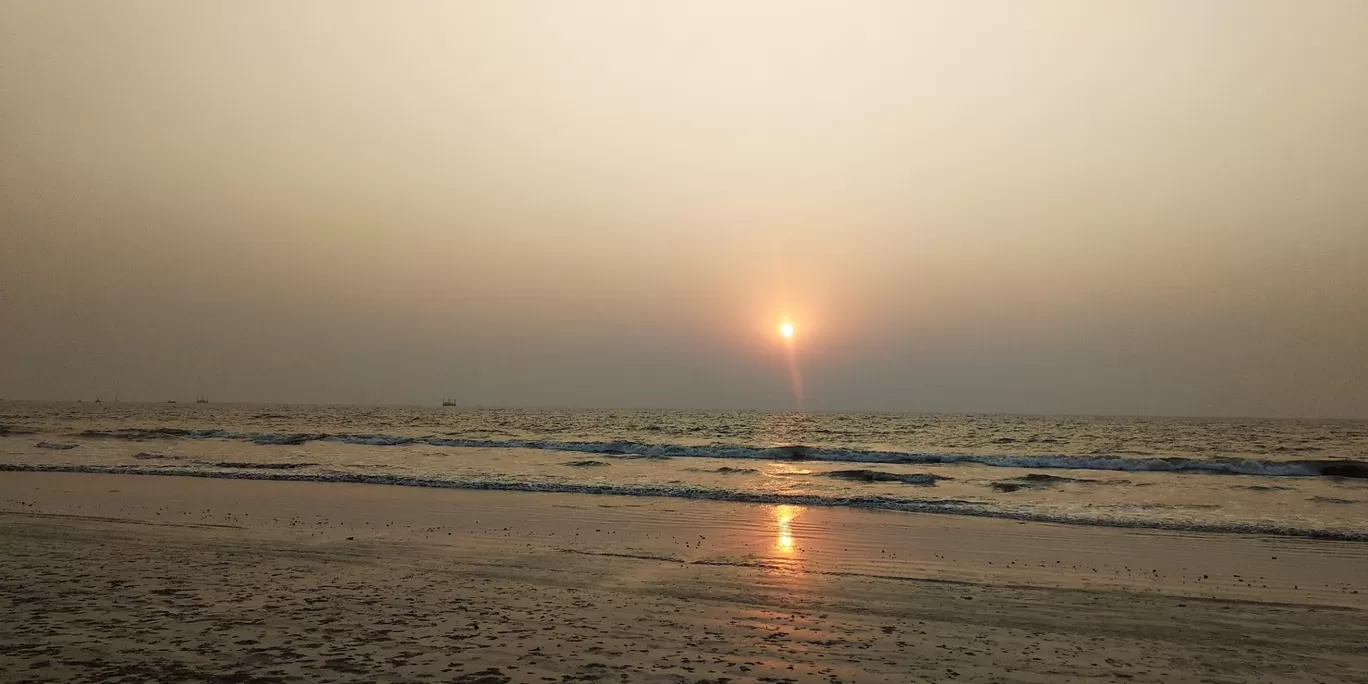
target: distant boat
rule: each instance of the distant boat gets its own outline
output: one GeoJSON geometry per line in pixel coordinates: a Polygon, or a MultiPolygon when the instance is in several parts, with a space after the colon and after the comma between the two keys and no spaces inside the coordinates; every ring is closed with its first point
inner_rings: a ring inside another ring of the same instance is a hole
{"type": "Polygon", "coordinates": [[[173,404],[177,403],[176,400],[167,400],[166,403],[171,404],[173,404]]]}
{"type": "Polygon", "coordinates": [[[100,398],[97,397],[94,401],[94,403],[102,403],[100,398]]]}
{"type": "Polygon", "coordinates": [[[450,399],[446,399],[444,398],[441,405],[444,407],[454,407],[458,405],[454,400],[450,399]]]}
{"type": "Polygon", "coordinates": [[[195,403],[200,404],[204,404],[209,403],[206,397],[198,397],[195,403]]]}

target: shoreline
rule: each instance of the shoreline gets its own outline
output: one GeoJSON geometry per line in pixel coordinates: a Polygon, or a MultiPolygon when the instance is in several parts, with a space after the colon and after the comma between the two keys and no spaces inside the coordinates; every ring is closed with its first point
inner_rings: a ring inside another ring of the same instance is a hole
{"type": "MultiPolygon", "coordinates": [[[[624,456],[643,458],[720,458],[729,460],[852,463],[876,465],[947,465],[962,464],[992,467],[1132,473],[1137,472],[1230,476],[1368,479],[1368,461],[1345,456],[1317,457],[1315,452],[1284,452],[1280,455],[1297,454],[1298,458],[1267,459],[1269,453],[1200,458],[1171,454],[1111,453],[1064,453],[1052,451],[988,452],[922,451],[906,447],[894,450],[820,443],[765,446],[720,443],[702,444],[527,439],[497,440],[390,434],[331,432],[279,432],[239,431],[217,428],[125,427],[116,429],[89,429],[67,433],[51,433],[55,438],[113,440],[135,442],[177,439],[226,441],[275,446],[298,446],[315,442],[385,447],[426,446],[445,448],[482,448],[543,450],[603,456],[624,456]]],[[[17,430],[0,430],[0,436],[40,436],[48,433],[21,427],[17,430]]]]}
{"type": "Polygon", "coordinates": [[[493,491],[598,496],[663,498],[690,501],[707,501],[743,504],[779,504],[989,519],[1086,527],[1183,532],[1207,534],[1257,535],[1355,543],[1368,542],[1368,533],[1247,523],[1186,523],[1161,520],[1109,519],[969,507],[974,503],[955,499],[891,500],[878,497],[842,497],[695,489],[686,493],[674,488],[650,485],[604,484],[517,483],[494,480],[463,480],[354,473],[321,475],[305,473],[251,471],[247,468],[220,472],[180,468],[109,465],[26,464],[0,463],[0,472],[21,473],[52,473],[178,477],[226,480],[378,485],[398,487],[469,491],[493,491]]]}
{"type": "Polygon", "coordinates": [[[389,486],[344,482],[262,478],[109,475],[82,473],[11,473],[0,479],[0,517],[22,514],[78,515],[131,522],[224,525],[262,535],[296,531],[308,519],[310,535],[331,540],[340,535],[441,545],[453,539],[425,531],[440,527],[456,535],[477,536],[505,528],[522,531],[526,541],[560,553],[610,553],[626,558],[696,565],[724,564],[761,569],[908,580],[945,580],[1071,589],[1102,588],[1200,598],[1368,608],[1368,584],[1359,571],[1368,565],[1368,546],[1357,542],[1277,536],[1097,526],[958,515],[923,515],[876,509],[642,496],[628,497],[576,492],[389,486]],[[271,508],[289,511],[297,523],[285,525],[285,513],[263,518],[271,508]],[[183,497],[218,506],[204,513],[183,497]],[[270,501],[253,514],[247,501],[270,501]],[[25,500],[24,491],[40,492],[43,499],[25,500]],[[1259,587],[1249,586],[1248,578],[1264,578],[1259,587]],[[368,507],[365,515],[347,509],[351,506],[368,507]],[[393,524],[383,527],[372,519],[384,517],[393,524]]]}

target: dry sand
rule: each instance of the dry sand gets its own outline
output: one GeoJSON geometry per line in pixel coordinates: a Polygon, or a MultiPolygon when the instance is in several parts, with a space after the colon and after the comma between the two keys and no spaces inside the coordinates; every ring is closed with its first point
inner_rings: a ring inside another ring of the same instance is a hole
{"type": "Polygon", "coordinates": [[[1368,681],[1368,544],[1075,527],[956,517],[631,498],[437,490],[361,485],[215,480],[174,477],[6,473],[0,476],[0,675],[4,682],[81,681],[170,682],[769,682],[1283,682],[1368,681]]]}

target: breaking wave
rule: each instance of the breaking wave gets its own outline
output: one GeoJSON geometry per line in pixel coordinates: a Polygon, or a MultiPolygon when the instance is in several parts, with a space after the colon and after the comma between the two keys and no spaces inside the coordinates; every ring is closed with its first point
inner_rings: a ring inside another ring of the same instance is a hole
{"type": "Polygon", "coordinates": [[[665,497],[745,503],[844,507],[955,515],[1108,527],[1161,529],[1200,532],[1258,534],[1349,541],[1368,541],[1368,532],[1319,529],[1262,523],[1213,523],[1144,519],[1115,519],[1078,516],[1049,512],[1032,512],[996,509],[984,503],[954,499],[928,499],[776,493],[730,490],[677,484],[582,484],[555,482],[532,482],[479,478],[437,478],[331,471],[323,473],[293,472],[287,469],[260,469],[262,464],[252,464],[242,470],[203,470],[173,466],[155,467],[123,465],[13,464],[0,464],[0,472],[64,472],[139,475],[182,476],[224,479],[355,483],[454,489],[665,497]]]}
{"type": "Polygon", "coordinates": [[[1236,475],[1306,477],[1322,476],[1368,478],[1368,462],[1353,460],[1273,460],[1230,458],[1201,459],[1178,457],[1149,457],[1110,455],[1044,455],[925,453],[795,445],[769,447],[723,444],[696,446],[615,441],[499,440],[443,437],[411,437],[377,434],[290,433],[236,432],[218,429],[190,429],[163,427],[147,429],[91,430],[77,433],[77,437],[140,440],[167,439],[215,439],[236,440],[265,445],[296,445],[316,441],[375,446],[424,445],[438,447],[456,447],[549,450],[629,458],[698,458],[872,463],[917,465],[966,463],[994,467],[1236,475]]]}

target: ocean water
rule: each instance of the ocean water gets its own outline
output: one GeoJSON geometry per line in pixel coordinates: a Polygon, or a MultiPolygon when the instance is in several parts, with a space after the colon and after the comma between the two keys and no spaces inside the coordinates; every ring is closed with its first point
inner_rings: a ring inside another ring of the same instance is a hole
{"type": "Polygon", "coordinates": [[[313,406],[235,404],[40,403],[0,402],[0,471],[38,470],[354,482],[396,485],[678,497],[811,506],[847,506],[931,514],[988,516],[1078,524],[1236,532],[1368,541],[1368,422],[1364,421],[685,411],[313,406]]]}

